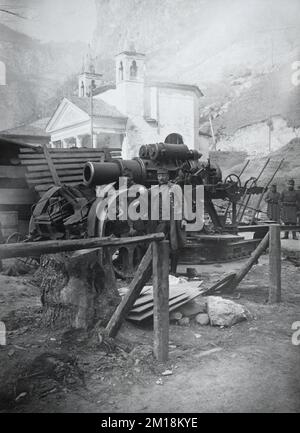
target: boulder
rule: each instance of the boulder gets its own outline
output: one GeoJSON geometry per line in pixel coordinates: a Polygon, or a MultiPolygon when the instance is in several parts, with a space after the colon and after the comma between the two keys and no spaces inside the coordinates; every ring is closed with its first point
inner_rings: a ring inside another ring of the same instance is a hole
{"type": "Polygon", "coordinates": [[[181,326],[189,326],[190,322],[189,318],[188,317],[184,317],[178,321],[178,324],[181,326]]]}
{"type": "Polygon", "coordinates": [[[209,296],[207,300],[208,312],[210,322],[212,326],[222,326],[229,327],[237,323],[247,319],[249,312],[241,305],[234,302],[230,300],[215,296],[209,296]]]}
{"type": "Polygon", "coordinates": [[[181,312],[183,316],[188,317],[194,316],[200,313],[208,312],[207,311],[207,304],[206,297],[202,299],[192,300],[183,305],[176,310],[177,311],[181,312]]]}
{"type": "Polygon", "coordinates": [[[197,315],[195,319],[196,321],[199,325],[203,325],[204,326],[209,324],[210,322],[210,320],[208,314],[204,313],[201,313],[197,315]]]}

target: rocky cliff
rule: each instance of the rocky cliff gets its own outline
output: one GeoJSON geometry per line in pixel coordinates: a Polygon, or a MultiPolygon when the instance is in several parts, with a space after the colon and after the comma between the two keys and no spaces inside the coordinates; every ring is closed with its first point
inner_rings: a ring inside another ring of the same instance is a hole
{"type": "Polygon", "coordinates": [[[32,121],[39,117],[44,117],[51,114],[59,99],[64,94],[68,94],[74,87],[74,76],[80,71],[83,54],[86,50],[86,45],[82,43],[71,44],[47,43],[42,43],[27,36],[11,29],[4,25],[0,24],[0,60],[6,64],[6,85],[0,85],[0,130],[9,128],[32,121]]]}
{"type": "Polygon", "coordinates": [[[97,24],[94,35],[94,47],[98,55],[99,67],[105,71],[106,77],[114,79],[114,60],[111,54],[122,50],[130,41],[134,41],[137,50],[147,54],[147,70],[149,75],[162,79],[198,84],[205,95],[202,102],[203,122],[207,121],[208,113],[212,115],[221,147],[234,148],[237,144],[231,141],[240,140],[240,136],[235,137],[236,132],[249,126],[265,123],[263,132],[252,145],[255,149],[264,138],[268,139],[268,128],[266,124],[269,118],[275,116],[285,123],[286,135],[276,141],[278,145],[286,144],[293,136],[293,128],[300,126],[300,106],[299,89],[291,85],[292,63],[300,59],[299,45],[300,31],[297,21],[300,10],[300,1],[268,0],[187,0],[95,0],[97,7],[97,24]]]}
{"type": "MultiPolygon", "coordinates": [[[[253,142],[253,148],[259,147],[262,139],[268,139],[268,118],[274,117],[274,131],[288,129],[277,142],[284,144],[293,138],[294,129],[299,127],[300,109],[299,88],[291,87],[291,64],[300,59],[299,47],[300,29],[297,20],[300,10],[299,0],[204,0],[95,0],[97,14],[93,42],[93,49],[98,58],[97,70],[103,73],[106,80],[114,80],[114,55],[127,47],[133,40],[137,50],[147,54],[147,74],[153,78],[198,84],[205,96],[202,101],[203,123],[207,122],[208,114],[211,114],[221,148],[234,148],[242,140],[247,148],[248,136],[253,136],[252,125],[260,125],[261,132],[253,142]]],[[[0,86],[0,129],[8,128],[37,117],[50,115],[60,96],[69,94],[76,86],[76,75],[81,67],[82,54],[86,48],[83,43],[66,44],[41,43],[0,25],[0,59],[6,62],[8,71],[7,86],[0,86]]]]}

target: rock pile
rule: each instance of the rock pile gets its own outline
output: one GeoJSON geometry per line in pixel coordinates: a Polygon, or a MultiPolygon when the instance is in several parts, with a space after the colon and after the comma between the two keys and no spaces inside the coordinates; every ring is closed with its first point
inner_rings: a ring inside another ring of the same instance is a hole
{"type": "Polygon", "coordinates": [[[190,322],[193,320],[201,326],[212,325],[210,326],[230,327],[242,321],[247,320],[250,316],[249,311],[241,305],[231,300],[216,296],[207,296],[209,297],[198,298],[189,302],[171,313],[170,318],[171,322],[174,322],[181,326],[189,326],[190,322]]]}

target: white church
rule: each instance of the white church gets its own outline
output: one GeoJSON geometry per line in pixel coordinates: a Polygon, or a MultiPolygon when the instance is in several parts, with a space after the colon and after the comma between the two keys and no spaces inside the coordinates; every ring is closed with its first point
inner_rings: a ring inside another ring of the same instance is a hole
{"type": "Polygon", "coordinates": [[[73,147],[103,147],[120,150],[123,158],[131,158],[138,155],[139,147],[143,144],[160,142],[175,143],[183,143],[192,149],[197,149],[206,154],[207,143],[199,134],[199,120],[200,100],[203,95],[198,86],[178,83],[150,81],[146,78],[145,54],[138,53],[132,46],[128,51],[124,51],[117,55],[115,60],[116,80],[114,84],[105,84],[101,74],[96,73],[92,60],[85,66],[84,71],[80,74],[78,84],[78,96],[70,98],[64,98],[56,109],[47,126],[46,131],[51,136],[51,146],[64,148],[73,147]]]}

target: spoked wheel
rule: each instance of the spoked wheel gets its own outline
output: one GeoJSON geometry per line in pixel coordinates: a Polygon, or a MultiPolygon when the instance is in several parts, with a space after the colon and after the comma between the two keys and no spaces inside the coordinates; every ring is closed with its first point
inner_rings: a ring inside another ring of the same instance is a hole
{"type": "MultiPolygon", "coordinates": [[[[145,235],[148,231],[147,221],[132,221],[128,218],[126,221],[110,220],[108,216],[111,208],[112,207],[116,206],[115,202],[112,200],[104,210],[97,214],[99,218],[96,225],[96,236],[101,237],[113,236],[121,238],[124,237],[138,236],[145,235]]],[[[132,279],[147,249],[147,246],[139,244],[134,244],[132,245],[126,245],[114,248],[110,248],[112,259],[112,263],[116,276],[122,279],[132,279]]],[[[122,193],[118,193],[119,198],[122,193]]]]}
{"type": "Polygon", "coordinates": [[[241,181],[238,175],[234,174],[231,174],[227,176],[225,180],[225,184],[229,184],[227,188],[227,189],[240,188],[241,186],[241,181]]]}
{"type": "Polygon", "coordinates": [[[133,277],[144,254],[146,250],[144,246],[138,245],[129,245],[120,248],[114,251],[112,255],[112,261],[115,274],[119,277],[123,279],[129,279],[133,277]]]}

